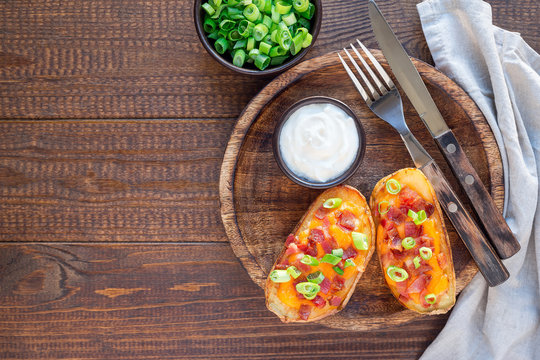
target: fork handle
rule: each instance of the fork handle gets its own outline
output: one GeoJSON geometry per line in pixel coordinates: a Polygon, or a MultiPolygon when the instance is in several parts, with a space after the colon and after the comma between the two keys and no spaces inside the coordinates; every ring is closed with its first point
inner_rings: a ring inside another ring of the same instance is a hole
{"type": "Polygon", "coordinates": [[[477,174],[451,130],[449,130],[435,138],[454,174],[465,191],[494,248],[502,259],[509,258],[519,251],[520,245],[501,214],[498,210],[493,200],[477,174]]]}
{"type": "Polygon", "coordinates": [[[430,181],[436,193],[440,204],[475,261],[477,265],[487,282],[489,286],[496,286],[508,279],[509,273],[486,238],[484,234],[465,209],[439,168],[434,161],[430,161],[420,169],[430,181]]]}

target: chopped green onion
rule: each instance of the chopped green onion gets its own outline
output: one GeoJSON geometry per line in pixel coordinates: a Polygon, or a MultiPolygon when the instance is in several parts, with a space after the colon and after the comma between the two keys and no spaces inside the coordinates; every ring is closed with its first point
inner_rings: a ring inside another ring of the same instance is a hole
{"type": "Polygon", "coordinates": [[[424,298],[426,302],[426,303],[430,304],[434,304],[435,303],[437,299],[435,294],[431,293],[429,294],[427,294],[424,298]]]}
{"type": "Polygon", "coordinates": [[[265,14],[269,15],[271,14],[272,4],[272,0],[265,0],[265,5],[264,10],[265,14]]]}
{"type": "Polygon", "coordinates": [[[221,21],[219,25],[221,29],[222,29],[225,31],[231,31],[235,26],[236,25],[235,22],[231,20],[225,19],[226,20],[221,21]]]}
{"type": "Polygon", "coordinates": [[[233,49],[238,49],[245,48],[247,43],[247,39],[242,39],[238,41],[237,41],[233,47],[233,49]]]}
{"type": "Polygon", "coordinates": [[[223,0],[210,0],[208,1],[211,6],[215,8],[219,7],[221,5],[222,1],[223,0]]]}
{"type": "Polygon", "coordinates": [[[343,275],[344,274],[344,270],[338,267],[339,266],[335,266],[334,265],[333,270],[340,275],[343,275]]]}
{"type": "Polygon", "coordinates": [[[320,285],[309,282],[303,282],[296,285],[296,290],[306,298],[306,299],[311,300],[315,298],[317,294],[320,290],[320,285]]]}
{"type": "Polygon", "coordinates": [[[208,38],[211,39],[215,40],[219,38],[219,33],[217,30],[208,35],[208,38]]]}
{"type": "Polygon", "coordinates": [[[281,21],[281,16],[277,11],[275,8],[275,6],[272,6],[271,13],[271,18],[274,23],[277,24],[281,21]]]}
{"type": "Polygon", "coordinates": [[[290,56],[276,56],[271,58],[271,65],[280,65],[284,63],[289,57],[290,56]]]}
{"type": "Polygon", "coordinates": [[[273,24],[272,20],[269,16],[265,15],[264,14],[262,23],[269,29],[270,29],[273,24]]]}
{"type": "Polygon", "coordinates": [[[255,59],[255,66],[261,70],[263,70],[267,68],[270,64],[270,57],[264,54],[259,54],[255,59]]]}
{"type": "Polygon", "coordinates": [[[212,19],[211,18],[207,18],[204,20],[203,27],[204,31],[207,33],[211,33],[215,31],[217,26],[216,22],[212,19]]]}
{"type": "Polygon", "coordinates": [[[319,284],[323,281],[325,277],[324,276],[321,271],[317,271],[308,275],[307,276],[307,280],[312,283],[319,284]]]}
{"type": "Polygon", "coordinates": [[[290,4],[282,0],[278,0],[275,5],[276,9],[277,12],[282,15],[287,14],[289,13],[292,7],[290,4]]]}
{"type": "Polygon", "coordinates": [[[275,270],[271,272],[269,276],[270,280],[276,283],[283,283],[287,282],[291,280],[291,278],[287,271],[288,270],[275,270]]]}
{"type": "Polygon", "coordinates": [[[294,0],[293,2],[293,6],[296,11],[300,13],[307,11],[309,8],[309,0],[294,0]]]}
{"type": "Polygon", "coordinates": [[[309,31],[311,29],[311,25],[310,21],[302,17],[301,16],[298,20],[298,25],[305,28],[309,31]]]}
{"type": "Polygon", "coordinates": [[[246,54],[244,50],[242,49],[237,49],[239,50],[235,51],[233,59],[233,64],[238,67],[242,67],[243,66],[246,59],[246,54]]]}
{"type": "Polygon", "coordinates": [[[427,216],[425,212],[425,210],[421,210],[417,213],[410,209],[409,209],[407,215],[412,218],[415,224],[418,225],[422,224],[427,218],[427,216]]]}
{"type": "Polygon", "coordinates": [[[301,260],[302,263],[305,264],[312,266],[318,266],[319,264],[319,262],[316,258],[309,255],[304,255],[302,259],[301,260]]]}
{"type": "Polygon", "coordinates": [[[269,55],[269,51],[271,50],[271,45],[265,42],[261,42],[259,45],[259,52],[266,55],[269,55]]]}
{"type": "Polygon", "coordinates": [[[265,4],[265,0],[252,0],[253,4],[255,4],[259,10],[260,12],[264,11],[265,4]]]}
{"type": "Polygon", "coordinates": [[[416,244],[415,239],[411,237],[407,237],[402,240],[402,246],[407,250],[412,249],[416,244]]]}
{"type": "Polygon", "coordinates": [[[229,46],[228,42],[225,38],[221,37],[222,38],[217,39],[214,45],[214,46],[216,50],[219,54],[224,54],[226,50],[227,50],[229,46]]]}
{"type": "Polygon", "coordinates": [[[300,27],[296,29],[295,36],[299,35],[300,33],[305,39],[305,36],[309,33],[307,29],[303,27],[300,27]]]}
{"type": "Polygon", "coordinates": [[[228,32],[222,29],[221,28],[218,32],[218,36],[226,39],[228,35],[228,32]]]}
{"type": "Polygon", "coordinates": [[[288,26],[290,26],[296,23],[297,21],[296,17],[293,12],[282,16],[282,21],[288,26]]]}
{"type": "Polygon", "coordinates": [[[354,247],[359,250],[368,250],[369,246],[369,243],[367,235],[363,233],[352,231],[354,232],[351,232],[354,247]]]}
{"type": "Polygon", "coordinates": [[[323,203],[323,207],[329,209],[333,209],[337,208],[341,205],[342,201],[342,199],[340,198],[330,198],[323,203]]]}
{"type": "Polygon", "coordinates": [[[295,279],[296,279],[302,274],[300,270],[299,270],[294,266],[289,266],[286,271],[287,271],[287,273],[295,279]]]}
{"type": "Polygon", "coordinates": [[[263,24],[262,23],[260,24],[255,25],[253,32],[253,36],[255,40],[256,41],[260,41],[265,37],[268,32],[268,28],[263,24]]]}
{"type": "Polygon", "coordinates": [[[232,41],[234,42],[238,41],[242,39],[242,37],[238,31],[239,30],[234,29],[233,30],[229,32],[227,38],[232,41]]]}
{"type": "Polygon", "coordinates": [[[249,57],[253,60],[257,59],[256,58],[260,53],[261,52],[257,49],[252,49],[251,51],[250,49],[248,56],[249,54],[249,57]]]}
{"type": "Polygon", "coordinates": [[[333,265],[337,265],[341,260],[341,258],[337,256],[330,254],[325,254],[320,261],[322,263],[329,263],[333,265]]]}
{"type": "Polygon", "coordinates": [[[346,268],[352,266],[356,266],[356,265],[352,259],[350,258],[346,260],[345,261],[344,268],[346,268]]]}
{"type": "Polygon", "coordinates": [[[207,3],[203,3],[201,7],[211,16],[215,13],[215,9],[209,4],[207,3]]]}
{"type": "Polygon", "coordinates": [[[248,51],[252,51],[250,50],[254,49],[254,47],[255,41],[253,37],[249,37],[247,40],[246,49],[248,51]]]}
{"type": "Polygon", "coordinates": [[[406,280],[409,276],[405,269],[395,266],[389,266],[386,272],[389,278],[392,280],[396,282],[400,282],[406,280]]]}
{"type": "Polygon", "coordinates": [[[315,12],[315,7],[314,5],[310,3],[307,11],[303,12],[300,13],[300,15],[309,20],[311,20],[315,12]]]}
{"type": "Polygon", "coordinates": [[[289,50],[291,45],[292,40],[288,29],[279,29],[276,38],[278,40],[278,44],[285,50],[289,50]]]}
{"type": "Polygon", "coordinates": [[[213,19],[219,19],[218,23],[219,22],[221,22],[223,14],[222,13],[226,6],[224,5],[220,5],[220,6],[216,8],[215,13],[210,17],[213,19]]]}
{"type": "Polygon", "coordinates": [[[384,200],[385,201],[381,201],[378,205],[378,212],[382,215],[386,214],[389,210],[390,206],[388,201],[384,200]],[[386,204],[386,210],[382,210],[380,206],[384,204],[386,204]]]}
{"type": "Polygon", "coordinates": [[[286,54],[288,52],[279,46],[275,46],[270,49],[269,56],[272,58],[274,58],[282,56],[286,54]]]}
{"type": "Polygon", "coordinates": [[[413,262],[416,270],[417,269],[420,267],[420,263],[421,259],[419,256],[416,256],[413,260],[413,262]]]}
{"type": "Polygon", "coordinates": [[[294,55],[298,54],[302,49],[302,43],[303,45],[304,36],[301,34],[297,34],[292,40],[292,42],[290,48],[291,54],[294,55]]]}
{"type": "Polygon", "coordinates": [[[339,249],[333,249],[332,251],[332,255],[342,258],[343,256],[343,249],[341,248],[337,248],[339,249]]]}
{"type": "Polygon", "coordinates": [[[312,36],[309,32],[305,37],[303,42],[302,45],[303,48],[306,48],[311,45],[312,41],[312,36]]]}
{"type": "Polygon", "coordinates": [[[239,22],[238,29],[239,33],[244,37],[248,37],[252,35],[255,24],[245,19],[239,22]]]}
{"type": "Polygon", "coordinates": [[[254,4],[250,4],[244,9],[243,13],[246,19],[252,22],[254,22],[258,20],[260,13],[260,12],[256,5],[254,4]]]}
{"type": "Polygon", "coordinates": [[[391,179],[386,182],[386,190],[391,194],[397,194],[399,193],[401,189],[401,185],[398,181],[394,179],[391,179]]]}
{"type": "Polygon", "coordinates": [[[244,12],[240,9],[229,6],[227,11],[230,18],[230,19],[235,20],[241,20],[245,19],[243,13],[244,12]]]}
{"type": "Polygon", "coordinates": [[[431,249],[427,247],[422,247],[419,249],[419,253],[422,258],[423,259],[427,261],[428,260],[430,260],[433,254],[431,249]]]}

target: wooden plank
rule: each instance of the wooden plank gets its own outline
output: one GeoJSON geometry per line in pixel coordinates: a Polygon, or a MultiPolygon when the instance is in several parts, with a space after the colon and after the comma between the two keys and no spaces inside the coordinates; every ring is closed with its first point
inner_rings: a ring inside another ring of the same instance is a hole
{"type": "MultiPolygon", "coordinates": [[[[0,25],[0,118],[125,118],[236,117],[252,97],[267,83],[268,79],[256,79],[237,74],[221,66],[207,54],[196,36],[192,16],[192,1],[155,1],[151,3],[139,0],[98,0],[84,1],[20,0],[0,2],[2,21],[0,25]]],[[[320,35],[307,59],[345,46],[358,37],[368,46],[377,47],[371,31],[367,14],[367,2],[357,1],[324,0],[324,18],[320,35]]],[[[431,58],[423,36],[415,5],[417,0],[380,2],[381,9],[411,55],[429,62],[431,58]]],[[[539,4],[536,0],[522,0],[518,1],[492,0],[496,24],[521,32],[534,49],[540,49],[539,4]]]]}
{"type": "Polygon", "coordinates": [[[0,122],[0,241],[110,242],[157,241],[227,241],[220,222],[218,189],[219,171],[224,149],[235,119],[194,119],[190,120],[54,121],[22,121],[0,122]]]}
{"type": "Polygon", "coordinates": [[[5,359],[49,359],[56,358],[101,359],[105,358],[124,359],[146,358],[153,359],[189,358],[242,359],[300,358],[319,359],[335,358],[404,359],[417,358],[442,327],[448,316],[426,317],[409,325],[406,329],[398,327],[368,332],[333,330],[317,324],[303,325],[284,325],[264,306],[264,294],[249,278],[226,243],[181,245],[42,245],[36,244],[0,245],[0,290],[0,358],[5,359]]]}

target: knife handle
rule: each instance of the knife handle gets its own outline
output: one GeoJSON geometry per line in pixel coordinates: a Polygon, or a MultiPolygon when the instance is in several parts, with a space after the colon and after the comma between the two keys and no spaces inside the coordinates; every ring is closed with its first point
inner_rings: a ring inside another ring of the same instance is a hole
{"type": "Polygon", "coordinates": [[[477,174],[451,130],[449,130],[435,138],[454,174],[465,191],[494,248],[502,259],[509,258],[519,251],[520,245],[501,214],[498,210],[493,200],[477,174]]]}
{"type": "Polygon", "coordinates": [[[489,286],[496,286],[508,279],[509,273],[487,240],[484,234],[468,213],[451,188],[448,182],[435,162],[431,161],[421,169],[432,184],[438,198],[440,204],[475,261],[477,265],[487,282],[489,286]]]}

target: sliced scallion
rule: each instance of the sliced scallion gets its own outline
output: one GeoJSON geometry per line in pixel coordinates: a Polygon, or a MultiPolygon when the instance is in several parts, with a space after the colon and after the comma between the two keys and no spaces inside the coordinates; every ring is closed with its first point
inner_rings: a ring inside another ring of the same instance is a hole
{"type": "Polygon", "coordinates": [[[319,265],[319,261],[315,257],[308,255],[304,255],[302,259],[300,261],[304,264],[306,264],[312,266],[317,266],[319,265]]]}
{"type": "Polygon", "coordinates": [[[287,271],[288,270],[275,270],[271,272],[269,276],[270,280],[276,283],[282,283],[287,282],[291,280],[291,278],[287,271]]]}
{"type": "Polygon", "coordinates": [[[333,209],[337,208],[341,205],[342,201],[342,199],[340,198],[330,198],[323,203],[323,207],[329,209],[333,209]]]}
{"type": "Polygon", "coordinates": [[[296,279],[302,274],[300,270],[299,270],[294,266],[289,266],[286,270],[289,275],[296,279]]]}
{"type": "Polygon", "coordinates": [[[282,15],[284,14],[288,14],[290,11],[292,7],[292,5],[291,5],[285,1],[281,0],[277,0],[275,4],[276,4],[275,6],[278,13],[282,15]]]}
{"type": "Polygon", "coordinates": [[[246,59],[246,54],[244,50],[243,49],[239,49],[235,51],[233,59],[233,64],[236,66],[241,67],[243,66],[246,59]]]}
{"type": "Polygon", "coordinates": [[[354,230],[351,234],[353,240],[353,244],[356,249],[361,250],[368,250],[369,246],[369,243],[367,235],[363,233],[359,232],[354,232],[354,230]]]}
{"type": "Polygon", "coordinates": [[[397,194],[399,193],[401,189],[401,185],[398,181],[394,179],[391,179],[386,182],[386,190],[391,194],[397,194]]]}
{"type": "Polygon", "coordinates": [[[419,253],[422,258],[423,259],[427,261],[427,260],[431,259],[431,258],[433,254],[431,249],[427,247],[422,247],[419,249],[419,253]]]}
{"type": "Polygon", "coordinates": [[[307,299],[310,300],[315,298],[317,294],[320,290],[320,285],[309,282],[301,282],[303,283],[298,283],[296,286],[296,290],[301,294],[307,299]]]}
{"type": "Polygon", "coordinates": [[[254,22],[258,20],[260,13],[260,12],[256,5],[254,4],[250,4],[244,9],[243,13],[246,19],[252,22],[254,22]]]}
{"type": "Polygon", "coordinates": [[[384,200],[385,201],[381,201],[378,205],[378,212],[382,215],[386,214],[389,210],[390,206],[388,201],[384,200]],[[382,207],[385,206],[384,208],[382,207]]]}
{"type": "Polygon", "coordinates": [[[425,210],[421,210],[418,212],[414,212],[413,210],[409,209],[407,215],[412,218],[413,222],[417,225],[419,225],[423,223],[427,218],[427,216],[425,210]]]}
{"type": "Polygon", "coordinates": [[[337,256],[330,254],[326,254],[321,258],[320,262],[323,263],[328,263],[333,265],[337,265],[341,260],[341,258],[337,256]]]}
{"type": "Polygon", "coordinates": [[[389,266],[386,271],[387,274],[390,279],[396,282],[400,282],[406,280],[409,276],[405,269],[395,266],[389,266]]]}
{"type": "Polygon", "coordinates": [[[437,299],[435,294],[431,293],[429,294],[427,294],[424,298],[426,302],[426,303],[430,304],[434,304],[435,303],[437,299]]]}
{"type": "Polygon", "coordinates": [[[309,0],[294,0],[293,3],[293,5],[294,9],[300,13],[307,11],[309,8],[309,0]]]}
{"type": "Polygon", "coordinates": [[[255,59],[255,66],[261,70],[263,70],[267,68],[270,64],[270,57],[264,54],[259,54],[255,59]]]}
{"type": "Polygon", "coordinates": [[[416,245],[416,241],[411,237],[407,237],[403,239],[401,245],[402,243],[402,247],[407,250],[411,249],[416,245]]]}
{"type": "Polygon", "coordinates": [[[356,266],[356,265],[352,259],[350,258],[346,260],[345,261],[344,268],[346,268],[352,266],[356,266]]]}
{"type": "Polygon", "coordinates": [[[421,258],[419,256],[415,256],[413,260],[413,263],[415,267],[415,269],[418,269],[420,266],[421,258]]]}
{"type": "Polygon", "coordinates": [[[335,266],[334,265],[333,270],[340,275],[343,275],[344,274],[344,270],[338,267],[339,266],[335,266]]]}
{"type": "Polygon", "coordinates": [[[321,271],[317,271],[306,276],[308,281],[316,284],[320,284],[324,279],[325,278],[321,271]]]}
{"type": "Polygon", "coordinates": [[[332,255],[342,258],[343,256],[343,249],[341,248],[337,248],[339,249],[333,249],[332,251],[332,255]]]}
{"type": "Polygon", "coordinates": [[[219,54],[224,54],[227,49],[228,49],[229,45],[227,40],[223,37],[217,39],[214,45],[214,46],[216,50],[219,54]]]}

